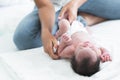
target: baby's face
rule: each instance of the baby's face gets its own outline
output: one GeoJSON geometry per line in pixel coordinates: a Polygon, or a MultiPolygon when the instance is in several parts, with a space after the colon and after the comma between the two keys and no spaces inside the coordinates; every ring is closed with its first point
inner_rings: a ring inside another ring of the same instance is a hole
{"type": "Polygon", "coordinates": [[[76,49],[75,52],[75,56],[78,61],[80,59],[84,56],[89,56],[90,55],[94,61],[95,60],[96,60],[100,53],[100,51],[97,47],[92,44],[88,42],[84,42],[84,43],[79,44],[76,49]]]}

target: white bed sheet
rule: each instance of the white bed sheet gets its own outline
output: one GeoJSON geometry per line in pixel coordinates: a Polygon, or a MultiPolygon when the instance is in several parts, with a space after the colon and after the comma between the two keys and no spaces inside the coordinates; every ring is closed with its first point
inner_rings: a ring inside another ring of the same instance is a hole
{"type": "Polygon", "coordinates": [[[9,79],[10,80],[119,80],[120,78],[120,52],[120,40],[119,36],[120,32],[120,20],[115,20],[113,21],[108,21],[91,27],[91,29],[96,38],[98,39],[100,43],[110,51],[110,55],[112,56],[112,62],[110,62],[102,63],[100,67],[101,67],[101,70],[97,73],[94,75],[90,77],[87,77],[78,75],[72,71],[70,64],[70,62],[66,60],[53,60],[44,52],[42,47],[40,48],[38,48],[27,50],[12,52],[7,52],[0,54],[0,70],[2,70],[0,76],[0,80],[9,80],[7,79],[6,78],[7,75],[9,79]],[[3,76],[1,78],[1,74],[5,76],[3,76]],[[3,72],[4,74],[2,74],[3,72]],[[6,72],[7,74],[5,74],[6,72]],[[7,72],[6,71],[7,69],[7,72]]]}
{"type": "Polygon", "coordinates": [[[33,2],[29,4],[25,5],[17,5],[6,7],[0,7],[0,80],[119,80],[120,78],[120,57],[119,59],[120,53],[119,55],[120,49],[120,36],[119,38],[120,30],[120,20],[117,20],[109,21],[96,25],[92,27],[91,28],[95,36],[103,46],[107,48],[110,52],[110,54],[112,57],[112,62],[108,62],[101,64],[101,70],[97,73],[94,75],[90,77],[86,77],[78,75],[72,71],[70,64],[70,62],[66,60],[53,60],[44,52],[42,47],[28,50],[18,51],[15,46],[12,40],[14,30],[22,18],[30,12],[31,12],[34,6],[33,2]]]}
{"type": "Polygon", "coordinates": [[[15,52],[16,50],[16,48],[13,42],[13,34],[17,26],[22,19],[33,10],[34,6],[34,3],[33,2],[29,2],[29,3],[26,4],[28,5],[24,4],[15,5],[0,7],[0,53],[7,52],[15,52]]]}

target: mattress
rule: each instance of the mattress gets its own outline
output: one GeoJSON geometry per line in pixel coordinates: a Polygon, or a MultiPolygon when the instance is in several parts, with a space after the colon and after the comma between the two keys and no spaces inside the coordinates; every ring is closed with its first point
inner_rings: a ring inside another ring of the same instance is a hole
{"type": "Polygon", "coordinates": [[[120,57],[119,59],[120,53],[120,36],[119,38],[120,30],[120,20],[116,20],[106,21],[96,25],[90,27],[95,37],[99,42],[102,45],[110,51],[110,54],[112,58],[112,60],[111,62],[101,63],[100,66],[100,71],[90,77],[82,76],[77,74],[72,70],[71,65],[69,61],[64,59],[58,60],[53,60],[43,51],[43,47],[26,50],[19,51],[15,46],[12,39],[14,31],[19,22],[28,14],[33,10],[34,5],[28,4],[26,5],[18,5],[6,7],[0,7],[0,80],[119,80],[120,78],[120,57]],[[15,13],[18,12],[17,14],[15,13]]]}
{"type": "MultiPolygon", "coordinates": [[[[7,74],[4,76],[8,76],[8,78],[10,78],[9,80],[113,80],[119,80],[120,76],[120,66],[119,68],[120,62],[120,57],[119,59],[120,53],[119,55],[120,49],[120,40],[119,36],[120,32],[120,20],[115,20],[111,21],[107,21],[96,25],[89,28],[92,30],[92,31],[94,35],[104,47],[108,49],[112,58],[112,61],[110,62],[101,63],[100,68],[102,69],[91,77],[82,76],[75,73],[72,69],[69,61],[64,59],[58,60],[53,60],[43,51],[43,47],[39,48],[36,48],[28,50],[19,51],[11,52],[7,52],[0,54],[0,70],[2,70],[4,74],[7,74]]],[[[8,80],[7,79],[1,79],[2,80],[8,80]]],[[[2,73],[1,75],[3,75],[2,73]]],[[[1,77],[3,78],[3,76],[1,77]]]]}

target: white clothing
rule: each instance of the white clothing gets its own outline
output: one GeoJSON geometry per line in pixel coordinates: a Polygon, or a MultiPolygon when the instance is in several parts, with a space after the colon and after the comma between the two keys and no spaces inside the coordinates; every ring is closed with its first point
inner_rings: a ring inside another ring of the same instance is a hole
{"type": "Polygon", "coordinates": [[[60,9],[60,8],[70,1],[71,0],[51,0],[51,1],[54,5],[56,11],[60,9]]]}
{"type": "Polygon", "coordinates": [[[74,21],[73,22],[67,32],[70,36],[76,32],[83,32],[88,33],[88,32],[82,23],[76,20],[74,21]]]}

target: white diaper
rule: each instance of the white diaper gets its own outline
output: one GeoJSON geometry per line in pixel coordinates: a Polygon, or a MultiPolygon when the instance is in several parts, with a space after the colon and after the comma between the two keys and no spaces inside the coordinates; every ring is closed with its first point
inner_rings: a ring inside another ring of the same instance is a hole
{"type": "Polygon", "coordinates": [[[83,32],[88,33],[88,32],[82,23],[76,20],[74,21],[73,22],[67,32],[70,36],[71,35],[75,33],[76,32],[83,32]],[[80,26],[81,26],[81,27],[80,28],[80,26]]]}

